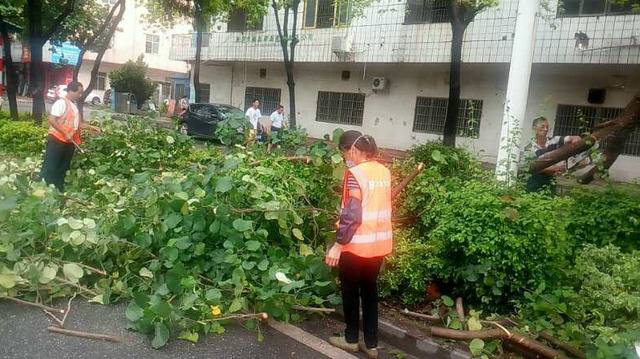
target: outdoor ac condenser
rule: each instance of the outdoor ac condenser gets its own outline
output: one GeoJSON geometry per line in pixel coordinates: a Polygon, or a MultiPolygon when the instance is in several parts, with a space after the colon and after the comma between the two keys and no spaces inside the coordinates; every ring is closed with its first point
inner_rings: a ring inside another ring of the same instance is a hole
{"type": "Polygon", "coordinates": [[[372,90],[377,91],[386,89],[388,85],[388,82],[386,78],[382,77],[374,77],[372,80],[372,90]]]}
{"type": "Polygon", "coordinates": [[[333,36],[331,42],[331,48],[333,53],[340,54],[346,53],[351,51],[352,43],[352,41],[350,37],[346,36],[333,36]]]}

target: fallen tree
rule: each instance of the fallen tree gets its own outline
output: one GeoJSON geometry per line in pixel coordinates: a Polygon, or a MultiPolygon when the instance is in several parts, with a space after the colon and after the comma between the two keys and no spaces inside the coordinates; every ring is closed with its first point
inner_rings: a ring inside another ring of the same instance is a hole
{"type": "MultiPolygon", "coordinates": [[[[539,173],[543,170],[557,163],[575,155],[588,150],[594,146],[597,142],[601,142],[602,154],[602,165],[604,169],[609,169],[613,164],[624,149],[624,144],[628,136],[640,123],[640,93],[637,93],[617,117],[596,126],[596,130],[588,136],[575,143],[565,145],[553,151],[546,153],[538,158],[530,164],[530,171],[533,173],[539,173]]],[[[597,168],[596,165],[591,165],[577,176],[580,183],[587,183],[592,180],[597,168]]]]}

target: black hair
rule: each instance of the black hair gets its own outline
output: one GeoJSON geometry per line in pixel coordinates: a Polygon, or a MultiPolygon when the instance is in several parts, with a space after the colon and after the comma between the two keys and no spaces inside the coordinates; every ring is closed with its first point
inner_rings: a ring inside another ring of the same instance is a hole
{"type": "Polygon", "coordinates": [[[252,101],[252,104],[256,102],[256,101],[260,102],[260,100],[256,98],[255,97],[252,101]]]}
{"type": "Polygon", "coordinates": [[[79,82],[77,81],[72,81],[67,84],[67,91],[75,92],[78,91],[79,88],[84,86],[79,82]]]}
{"type": "Polygon", "coordinates": [[[280,104],[277,106],[277,109],[284,108],[284,106],[280,104]]]}
{"type": "Polygon", "coordinates": [[[359,150],[365,153],[367,158],[372,158],[378,154],[378,148],[374,138],[368,135],[363,135],[360,131],[350,130],[345,132],[341,135],[338,148],[342,151],[350,150],[353,145],[359,150]]]}

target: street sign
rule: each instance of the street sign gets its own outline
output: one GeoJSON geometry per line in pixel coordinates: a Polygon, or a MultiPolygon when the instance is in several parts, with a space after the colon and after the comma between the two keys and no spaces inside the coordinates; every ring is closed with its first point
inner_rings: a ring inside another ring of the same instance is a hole
{"type": "Polygon", "coordinates": [[[51,62],[64,65],[70,65],[74,66],[77,65],[80,53],[80,49],[71,43],[69,42],[64,42],[60,46],[52,45],[49,50],[52,52],[51,57],[51,62]]]}

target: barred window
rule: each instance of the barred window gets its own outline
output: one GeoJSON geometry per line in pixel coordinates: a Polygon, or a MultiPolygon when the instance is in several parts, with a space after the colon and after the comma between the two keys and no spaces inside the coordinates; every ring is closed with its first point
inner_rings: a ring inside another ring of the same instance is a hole
{"type": "Polygon", "coordinates": [[[591,16],[614,15],[632,14],[637,7],[640,6],[640,1],[636,0],[621,1],[607,0],[563,0],[558,6],[557,17],[570,17],[591,16]]]}
{"type": "Polygon", "coordinates": [[[248,108],[252,103],[254,99],[258,99],[260,101],[260,105],[261,113],[268,116],[274,111],[280,103],[281,97],[281,89],[277,88],[246,87],[245,94],[245,108],[248,108]]]}
{"type": "Polygon", "coordinates": [[[363,113],[364,109],[365,95],[360,93],[344,93],[320,91],[319,90],[317,104],[316,121],[350,125],[354,125],[361,126],[363,121],[363,113]]]}
{"type": "Polygon", "coordinates": [[[159,52],[159,47],[160,37],[159,35],[151,34],[146,34],[145,51],[145,53],[154,54],[158,54],[159,52]]]}
{"type": "Polygon", "coordinates": [[[345,26],[350,24],[353,14],[352,4],[350,0],[305,0],[304,27],[311,28],[329,28],[335,26],[345,26]]]}
{"type": "Polygon", "coordinates": [[[101,91],[106,89],[106,84],[107,74],[104,72],[98,72],[96,78],[96,90],[100,90],[101,91]]]}
{"type": "Polygon", "coordinates": [[[404,24],[411,24],[434,23],[446,23],[450,22],[451,15],[450,14],[450,0],[407,0],[404,24]]]}
{"type": "Polygon", "coordinates": [[[227,26],[227,32],[235,32],[254,31],[258,31],[263,29],[263,18],[259,18],[251,21],[244,10],[240,9],[236,9],[230,12],[228,21],[227,26]]]}
{"type": "MultiPolygon", "coordinates": [[[[448,98],[438,98],[418,97],[416,103],[413,131],[442,135],[444,131],[444,127],[447,115],[448,103],[448,98]]],[[[477,138],[479,134],[483,103],[483,100],[461,99],[460,102],[457,121],[457,135],[463,137],[477,138]]]]}
{"type": "Polygon", "coordinates": [[[210,101],[210,84],[202,83],[200,83],[199,99],[196,99],[196,102],[205,103],[209,103],[210,101]]]}
{"type": "MultiPolygon", "coordinates": [[[[608,120],[614,118],[622,112],[623,108],[612,108],[588,106],[584,106],[564,105],[560,104],[557,109],[556,119],[554,127],[554,135],[561,136],[576,135],[593,132],[594,126],[600,123],[608,120]]],[[[627,138],[622,154],[632,156],[640,156],[640,129],[636,128],[627,138]]]]}

